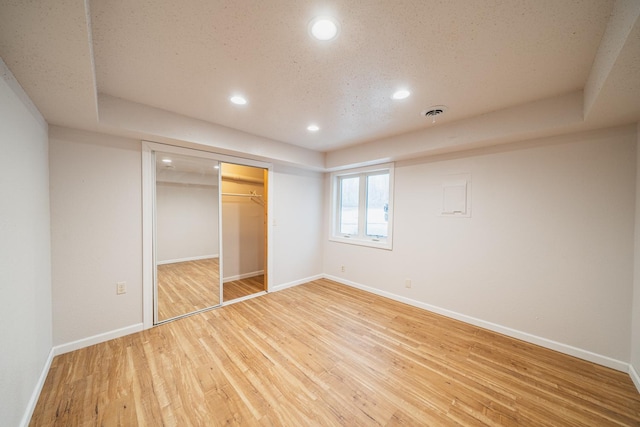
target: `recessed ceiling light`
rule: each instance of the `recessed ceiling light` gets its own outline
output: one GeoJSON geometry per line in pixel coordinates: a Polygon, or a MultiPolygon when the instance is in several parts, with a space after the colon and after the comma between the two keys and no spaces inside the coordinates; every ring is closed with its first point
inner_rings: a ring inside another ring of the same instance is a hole
{"type": "Polygon", "coordinates": [[[214,165],[214,169],[218,169],[221,167],[218,165],[214,165]]]}
{"type": "Polygon", "coordinates": [[[323,41],[327,41],[332,39],[336,37],[338,33],[338,26],[335,20],[330,17],[322,16],[314,19],[310,22],[309,26],[312,36],[319,40],[323,41]]]}
{"type": "Polygon", "coordinates": [[[243,105],[247,104],[247,100],[243,96],[237,95],[235,95],[231,97],[230,100],[233,104],[239,105],[243,105]]]}
{"type": "Polygon", "coordinates": [[[164,158],[163,160],[162,158],[162,162],[166,164],[168,164],[172,163],[172,160],[168,158],[164,158]]]}
{"type": "Polygon", "coordinates": [[[401,89],[393,93],[392,97],[394,100],[398,100],[405,99],[410,96],[411,92],[405,89],[401,89]]]}
{"type": "Polygon", "coordinates": [[[314,124],[312,124],[307,127],[307,130],[311,132],[315,132],[319,131],[320,128],[316,125],[314,124]]]}

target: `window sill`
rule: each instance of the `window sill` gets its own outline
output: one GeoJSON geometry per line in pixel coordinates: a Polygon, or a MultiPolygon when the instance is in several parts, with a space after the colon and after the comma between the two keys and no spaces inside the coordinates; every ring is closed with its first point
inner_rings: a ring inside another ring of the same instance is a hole
{"type": "Polygon", "coordinates": [[[348,238],[339,236],[331,236],[328,240],[339,243],[344,243],[354,245],[363,246],[380,249],[388,250],[392,250],[392,241],[377,241],[361,239],[356,238],[352,237],[348,238]]]}

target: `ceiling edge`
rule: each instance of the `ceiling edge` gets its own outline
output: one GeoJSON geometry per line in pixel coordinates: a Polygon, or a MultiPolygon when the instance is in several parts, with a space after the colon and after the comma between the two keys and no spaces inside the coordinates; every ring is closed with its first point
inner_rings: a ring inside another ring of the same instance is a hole
{"type": "Polygon", "coordinates": [[[606,29],[599,46],[588,78],[584,90],[585,97],[584,102],[584,117],[588,118],[593,109],[594,104],[602,95],[602,91],[623,51],[623,49],[635,25],[640,20],[640,3],[636,0],[617,0],[615,4],[606,29]]]}
{"type": "Polygon", "coordinates": [[[567,94],[525,104],[426,129],[328,152],[325,165],[328,170],[350,167],[367,163],[404,159],[451,151],[456,151],[493,145],[552,135],[579,129],[583,126],[583,94],[581,90],[567,94]]]}
{"type": "Polygon", "coordinates": [[[111,134],[122,134],[122,130],[127,131],[128,136],[193,148],[212,149],[221,154],[227,154],[259,160],[273,161],[303,167],[314,170],[324,170],[325,154],[320,152],[251,134],[216,124],[103,94],[98,94],[99,120],[99,129],[103,132],[111,134]]]}

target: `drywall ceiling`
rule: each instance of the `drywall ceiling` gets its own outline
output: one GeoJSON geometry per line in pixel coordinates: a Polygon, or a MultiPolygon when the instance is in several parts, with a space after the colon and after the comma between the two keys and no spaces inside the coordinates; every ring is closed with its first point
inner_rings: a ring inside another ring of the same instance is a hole
{"type": "MultiPolygon", "coordinates": [[[[534,118],[571,98],[571,112],[528,122],[521,128],[508,123],[506,134],[493,139],[504,142],[522,135],[534,136],[588,127],[590,121],[599,127],[640,121],[640,77],[639,2],[632,0],[563,0],[447,1],[405,0],[355,2],[350,0],[318,1],[274,0],[267,1],[157,0],[123,0],[32,2],[0,0],[0,55],[50,124],[115,132],[128,131],[188,140],[194,132],[167,130],[168,117],[207,125],[201,132],[237,131],[256,139],[251,150],[269,159],[269,150],[254,147],[272,147],[279,152],[292,145],[307,151],[297,155],[320,152],[335,160],[342,151],[350,153],[408,134],[438,135],[453,142],[452,149],[483,143],[473,137],[484,117],[494,127],[493,117],[509,117],[509,111],[529,111],[534,118]],[[318,15],[332,15],[340,25],[336,39],[322,42],[309,37],[309,22],[318,15]],[[449,109],[434,122],[420,115],[422,110],[443,103],[449,109]],[[393,91],[407,87],[412,95],[405,100],[391,100],[393,91]],[[249,100],[243,107],[231,104],[228,97],[239,92],[249,100]],[[321,128],[313,134],[305,128],[312,122],[321,128]],[[162,126],[152,123],[154,114],[162,126]],[[143,115],[146,123],[135,122],[143,115]]],[[[203,137],[210,144],[233,150],[233,144],[203,137]]],[[[393,149],[387,148],[378,158],[394,158],[393,149]]],[[[419,147],[405,149],[411,155],[421,154],[419,147]]]]}

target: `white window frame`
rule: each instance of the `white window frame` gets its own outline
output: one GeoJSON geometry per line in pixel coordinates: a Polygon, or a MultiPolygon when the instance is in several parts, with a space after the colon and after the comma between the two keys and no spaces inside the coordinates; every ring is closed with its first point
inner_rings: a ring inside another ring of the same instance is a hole
{"type": "Polygon", "coordinates": [[[331,241],[350,244],[390,250],[392,250],[393,216],[394,172],[394,163],[386,163],[382,164],[334,172],[330,174],[331,184],[331,201],[330,206],[331,222],[329,240],[331,241]],[[388,222],[387,237],[380,237],[366,236],[365,232],[366,222],[366,176],[375,175],[381,172],[388,172],[389,176],[389,191],[388,222]],[[359,206],[358,235],[346,235],[340,232],[340,189],[340,183],[342,178],[354,177],[360,175],[359,202],[359,206]]]}

